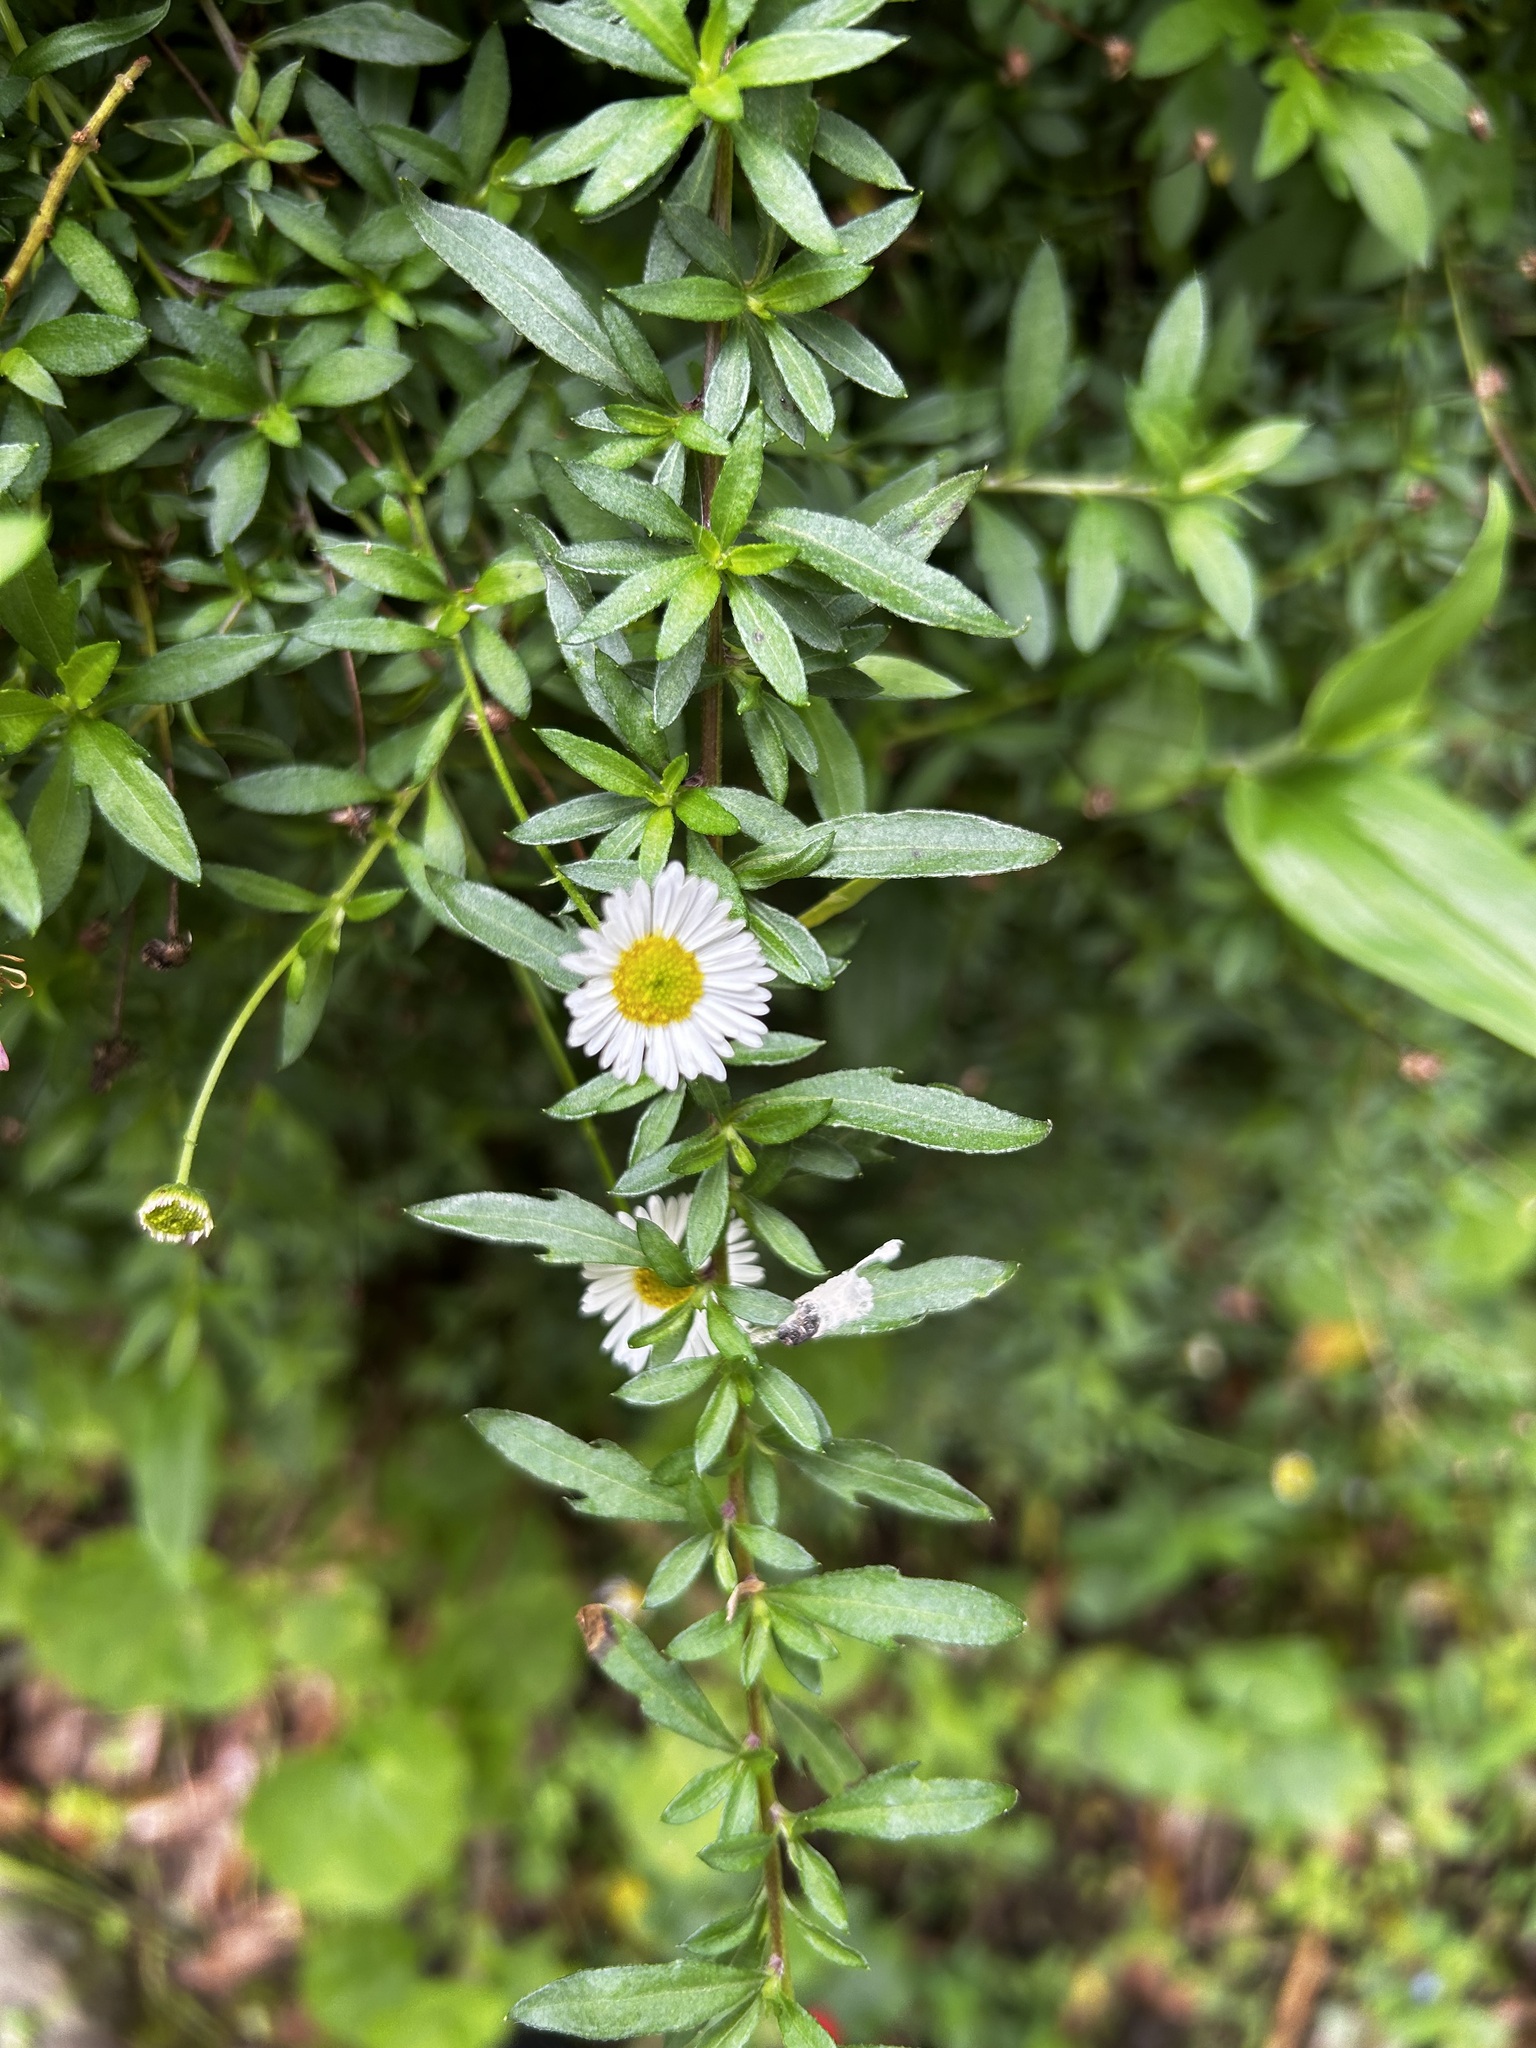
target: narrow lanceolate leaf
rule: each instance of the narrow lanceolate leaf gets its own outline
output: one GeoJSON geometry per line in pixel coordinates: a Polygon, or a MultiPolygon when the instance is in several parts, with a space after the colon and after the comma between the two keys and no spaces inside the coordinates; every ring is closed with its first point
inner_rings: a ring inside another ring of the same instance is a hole
{"type": "Polygon", "coordinates": [[[192,700],[249,674],[273,658],[285,642],[282,634],[230,634],[169,646],[125,672],[113,689],[112,702],[142,704],[172,703],[192,700]]]}
{"type": "Polygon", "coordinates": [[[1322,751],[1347,751],[1388,737],[1414,722],[1436,670],[1472,639],[1498,599],[1510,521],[1510,500],[1501,483],[1491,478],[1483,527],[1452,582],[1440,595],[1334,665],[1322,676],[1305,708],[1301,730],[1305,744],[1322,751]]]}
{"type": "Polygon", "coordinates": [[[836,1722],[802,1699],[770,1692],[769,1705],[775,1729],[786,1754],[828,1793],[838,1793],[863,1776],[864,1766],[836,1722]]]}
{"type": "Polygon", "coordinates": [[[311,764],[294,764],[255,772],[221,785],[221,796],[236,807],[269,815],[312,815],[342,807],[374,801],[382,792],[363,770],[311,764]]]}
{"type": "Polygon", "coordinates": [[[794,334],[828,365],[864,388],[886,397],[906,397],[906,386],[884,353],[849,321],[823,311],[809,311],[791,317],[787,323],[794,334]]]}
{"type": "Polygon", "coordinates": [[[1049,1134],[1049,1123],[1020,1116],[947,1088],[901,1084],[890,1069],[868,1068],[807,1077],[753,1099],[758,1104],[793,1100],[826,1099],[831,1106],[827,1120],[830,1125],[882,1134],[927,1148],[968,1152],[1010,1152],[1033,1146],[1049,1134]]]}
{"type": "Polygon", "coordinates": [[[581,53],[608,64],[672,84],[689,79],[691,71],[683,71],[657,51],[650,42],[596,0],[570,0],[564,5],[548,4],[548,0],[531,0],[530,12],[538,25],[581,53]]]}
{"type": "Polygon", "coordinates": [[[1229,787],[1225,820],[1238,851],[1261,885],[1299,926],[1344,958],[1536,1055],[1536,868],[1481,813],[1444,793],[1428,779],[1382,765],[1315,762],[1267,779],[1238,775],[1229,787]]]}
{"type": "Polygon", "coordinates": [[[1012,872],[1041,865],[1059,852],[1059,843],[1042,835],[979,815],[932,810],[912,810],[883,813],[859,813],[833,819],[834,839],[831,852],[816,872],[827,878],[896,878],[906,876],[956,876],[1012,872]]]}
{"type": "Polygon", "coordinates": [[[898,1637],[966,1647],[994,1646],[1010,1640],[1024,1629],[1024,1618],[1010,1602],[965,1583],[906,1577],[892,1566],[872,1566],[830,1573],[775,1590],[774,1603],[819,1624],[878,1647],[893,1648],[898,1637]]]}
{"type": "Polygon", "coordinates": [[[26,933],[35,932],[43,914],[39,878],[26,838],[7,804],[0,803],[0,910],[26,933]]]}
{"type": "Polygon", "coordinates": [[[727,68],[727,75],[739,87],[778,86],[805,83],[864,67],[898,46],[904,39],[869,30],[833,29],[804,31],[788,30],[750,41],[739,50],[727,68]]]}
{"type": "Polygon", "coordinates": [[[793,635],[781,616],[748,578],[730,577],[727,584],[731,614],[745,653],[780,697],[791,704],[805,704],[810,700],[803,663],[793,635]]]}
{"type": "Polygon", "coordinates": [[[959,1522],[991,1520],[988,1505],[940,1468],[901,1457],[878,1442],[836,1438],[822,1447],[821,1455],[801,1461],[801,1470],[826,1490],[851,1503],[877,1502],[925,1519],[959,1522]]]}
{"type": "Polygon", "coordinates": [[[38,514],[13,512],[0,516],[0,585],[4,585],[23,571],[42,550],[48,534],[48,522],[38,514]]]}
{"type": "Polygon", "coordinates": [[[633,389],[600,322],[560,269],[528,240],[488,216],[428,200],[409,185],[401,185],[402,201],[421,239],[543,353],[570,370],[621,391],[633,389]]]}
{"type": "Polygon", "coordinates": [[[862,1331],[887,1330],[906,1326],[930,1315],[955,1312],[990,1296],[1010,1281],[1017,1270],[1014,1264],[971,1255],[951,1255],[907,1266],[875,1268],[868,1275],[875,1301],[869,1314],[850,1327],[862,1331]]]}
{"type": "Polygon", "coordinates": [[[603,213],[632,197],[673,160],[702,116],[685,94],[638,102],[625,130],[596,165],[577,198],[574,210],[579,214],[603,213]]]}
{"type": "Polygon", "coordinates": [[[803,168],[776,137],[753,127],[750,118],[738,124],[733,131],[737,155],[750,185],[763,210],[803,247],[831,254],[840,253],[843,246],[824,211],[817,190],[803,168]]]}
{"type": "Polygon", "coordinates": [[[615,1444],[584,1442],[540,1417],[492,1409],[471,1410],[468,1420],[493,1449],[527,1475],[564,1493],[576,1512],[600,1518],[671,1523],[687,1521],[689,1512],[681,1497],[656,1485],[646,1467],[615,1444]]]}
{"type": "Polygon", "coordinates": [[[489,1191],[439,1199],[416,1207],[409,1212],[416,1220],[454,1233],[498,1243],[537,1247],[548,1264],[610,1263],[637,1267],[644,1263],[635,1231],[605,1212],[563,1190],[547,1198],[489,1191]]]}
{"type": "Polygon", "coordinates": [[[916,1779],[910,1766],[898,1766],[874,1774],[799,1817],[801,1828],[826,1829],[876,1840],[893,1841],[966,1833],[1009,1811],[1017,1802],[1017,1791],[1009,1785],[974,1779],[916,1779]]]}
{"type": "Polygon", "coordinates": [[[566,464],[567,474],[582,493],[604,509],[642,526],[654,538],[693,544],[698,530],[695,524],[675,501],[655,486],[623,472],[616,472],[590,460],[566,464]]]}
{"type": "Polygon", "coordinates": [[[692,550],[631,575],[596,605],[567,636],[576,645],[594,642],[659,608],[703,565],[692,550]]]}
{"type": "Polygon", "coordinates": [[[1003,397],[1010,455],[1020,459],[1052,418],[1063,394],[1071,338],[1070,314],[1055,254],[1048,243],[1041,243],[1025,275],[1012,309],[1003,377],[1003,397]]]}
{"type": "Polygon", "coordinates": [[[177,801],[125,731],[103,720],[78,723],[71,731],[69,745],[77,780],[89,790],[104,820],[146,858],[184,880],[198,882],[201,871],[197,851],[177,801]]]}
{"type": "Polygon", "coordinates": [[[586,1609],[590,1650],[606,1676],[635,1697],[647,1719],[713,1749],[734,1752],[739,1746],[692,1677],[680,1664],[661,1654],[641,1629],[613,1610],[602,1609],[595,1614],[586,1609]]]}
{"type": "Polygon", "coordinates": [[[691,1959],[656,1965],[631,1965],[575,1972],[525,1997],[514,2007],[512,2016],[521,2026],[601,2041],[625,2040],[643,2035],[681,2033],[700,2028],[756,1997],[764,1987],[763,1973],[691,1959]]]}
{"type": "Polygon", "coordinates": [[[918,559],[874,529],[851,520],[803,508],[790,508],[770,514],[759,523],[764,534],[791,543],[805,562],[900,617],[961,632],[1008,638],[1015,629],[998,617],[984,601],[955,578],[918,559]]]}
{"type": "Polygon", "coordinates": [[[561,965],[561,956],[573,949],[571,940],[560,928],[524,902],[497,888],[429,868],[426,882],[450,927],[508,960],[527,967],[550,987],[563,992],[578,986],[579,977],[561,965]]]}
{"type": "Polygon", "coordinates": [[[387,596],[422,603],[441,602],[449,592],[440,571],[426,558],[400,546],[385,542],[325,541],[322,551],[333,567],[351,579],[387,596]]]}

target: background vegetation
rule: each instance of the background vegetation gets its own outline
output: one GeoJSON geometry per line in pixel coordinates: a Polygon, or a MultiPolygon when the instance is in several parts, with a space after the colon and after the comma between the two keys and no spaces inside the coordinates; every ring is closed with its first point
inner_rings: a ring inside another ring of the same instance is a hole
{"type": "MultiPolygon", "coordinates": [[[[834,510],[921,467],[924,485],[976,464],[1059,489],[983,492],[940,558],[1028,627],[1014,644],[911,631],[906,646],[967,686],[952,699],[843,703],[873,801],[967,807],[1054,834],[1064,853],[1035,874],[881,889],[824,932],[859,972],[774,1008],[846,1065],[886,1063],[1055,1122],[1046,1146],[991,1162],[907,1153],[807,1187],[800,1213],[834,1268],[886,1238],[1019,1261],[1014,1285],[964,1318],[802,1354],[833,1427],[947,1463],[996,1510],[979,1534],[799,1503],[823,1557],[978,1577],[1026,1608],[1029,1633],[989,1656],[842,1657],[828,1688],[871,1766],[909,1758],[1018,1784],[1020,1809],[975,1841],[841,1859],[868,1972],[827,1970],[801,1989],[847,2038],[918,2043],[1496,2044],[1536,2022],[1536,1628],[1531,1255],[1536,1252],[1536,1099],[1523,1053],[1326,952],[1262,895],[1221,822],[1229,763],[1286,736],[1327,666],[1441,592],[1474,543],[1502,466],[1516,510],[1497,628],[1469,640],[1423,698],[1404,772],[1483,809],[1518,847],[1534,833],[1524,469],[1536,252],[1528,114],[1534,26],[1515,0],[1421,12],[1218,1],[915,5],[892,13],[906,46],[831,92],[904,166],[925,204],[850,306],[905,378],[906,402],[843,388],[819,487],[834,510]],[[1158,509],[1250,425],[1308,424],[1216,477],[1204,540],[1158,509]],[[1209,339],[1184,331],[1146,361],[1157,318],[1198,274],[1209,339]]],[[[692,1765],[588,1672],[571,1613],[617,1572],[644,1583],[661,1548],[570,1517],[495,1461],[459,1418],[479,1403],[533,1409],[586,1436],[620,1434],[595,1329],[574,1323],[572,1276],[419,1230],[404,1206],[458,1188],[595,1187],[519,985],[404,895],[347,928],[329,991],[261,1013],[214,1104],[199,1168],[219,1229],[195,1256],[132,1231],[226,1020],[293,929],[218,864],[325,888],[354,851],[351,660],[294,631],[328,595],[313,532],[396,535],[401,436],[415,471],[473,414],[425,499],[458,562],[489,561],[527,507],[581,535],[548,453],[568,437],[569,391],[424,252],[395,203],[395,173],[501,215],[595,280],[633,278],[651,209],[580,228],[566,203],[507,183],[527,144],[608,98],[610,82],[509,7],[430,0],[402,51],[325,35],[297,5],[151,8],[100,45],[51,44],[78,10],[46,1],[0,16],[10,50],[0,214],[20,244],[62,145],[131,55],[151,58],[0,330],[0,456],[14,503],[45,502],[67,601],[0,610],[25,682],[49,633],[124,642],[124,670],[211,634],[263,637],[259,666],[143,725],[196,834],[205,880],[176,889],[55,772],[58,732],[5,696],[0,726],[47,916],[11,924],[34,993],[0,1002],[0,1620],[4,1621],[3,1884],[74,1961],[81,1998],[134,2037],[484,2048],[511,2000],[565,1964],[666,1955],[727,1884],[653,1816],[692,1765]],[[229,776],[296,759],[337,764],[322,809],[257,818],[223,800],[229,776]],[[344,345],[408,357],[384,394],[324,381],[344,345]],[[288,241],[295,197],[323,198],[350,242],[288,241]],[[283,382],[250,391],[241,330],[283,382]]],[[[508,843],[479,737],[456,737],[427,834],[513,887],[537,876],[508,843]]],[[[410,650],[354,661],[371,744],[407,728],[434,677],[410,650]]],[[[536,596],[513,595],[506,621],[537,689],[580,717],[536,596]]],[[[531,787],[582,787],[509,713],[508,756],[531,787]]],[[[1401,978],[1431,995],[1435,934],[1410,931],[1401,978]]],[[[1502,1022],[1445,995],[1519,1043],[1530,991],[1506,975],[1502,1022]]],[[[631,1447],[667,1449],[669,1418],[622,1410],[631,1447]]],[[[834,217],[865,214],[878,195],[832,173],[834,217]]]]}

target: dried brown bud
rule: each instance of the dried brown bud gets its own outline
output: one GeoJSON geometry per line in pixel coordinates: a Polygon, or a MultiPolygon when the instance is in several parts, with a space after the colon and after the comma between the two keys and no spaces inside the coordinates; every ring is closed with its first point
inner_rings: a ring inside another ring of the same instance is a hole
{"type": "Polygon", "coordinates": [[[1508,388],[1508,380],[1505,372],[1496,365],[1488,364],[1478,371],[1473,380],[1473,394],[1481,404],[1492,402],[1504,396],[1508,388]]]}
{"type": "Polygon", "coordinates": [[[1433,1084],[1442,1078],[1445,1072],[1445,1063],[1439,1055],[1429,1051],[1409,1050],[1402,1055],[1398,1064],[1399,1075],[1405,1081],[1416,1086],[1425,1086],[1433,1084]]]}
{"type": "Polygon", "coordinates": [[[1214,1299],[1214,1307],[1218,1315],[1230,1321],[1248,1324],[1259,1322],[1264,1312],[1265,1304],[1259,1293],[1250,1287],[1238,1283],[1220,1289],[1214,1299]]]}
{"type": "Polygon", "coordinates": [[[116,1081],[139,1057],[139,1046],[119,1035],[97,1042],[93,1048],[89,1086],[92,1093],[101,1094],[109,1091],[116,1081]]]}
{"type": "Polygon", "coordinates": [[[143,965],[160,972],[180,969],[186,965],[192,949],[192,934],[179,932],[173,936],[150,939],[141,950],[140,958],[143,965]]]}
{"type": "Polygon", "coordinates": [[[27,1127],[23,1120],[12,1116],[0,1117],[0,1146],[11,1148],[19,1147],[26,1139],[27,1127]]]}
{"type": "Polygon", "coordinates": [[[1216,131],[1205,126],[1196,130],[1191,138],[1190,151],[1191,156],[1196,163],[1205,164],[1220,145],[1220,138],[1216,131]]]}
{"type": "Polygon", "coordinates": [[[1134,61],[1135,53],[1134,45],[1124,37],[1114,35],[1105,38],[1101,46],[1110,80],[1118,82],[1127,76],[1134,61]]]}
{"type": "Polygon", "coordinates": [[[1475,105],[1468,110],[1466,118],[1468,131],[1475,141],[1485,142],[1491,139],[1493,132],[1493,123],[1488,110],[1483,105],[1475,105]]]}
{"type": "Polygon", "coordinates": [[[615,1634],[607,1608],[600,1603],[589,1603],[578,1610],[576,1620],[588,1653],[600,1661],[611,1649],[615,1640],[615,1634]]]}
{"type": "MultiPolygon", "coordinates": [[[[513,724],[511,715],[502,705],[492,700],[485,700],[482,706],[484,724],[491,732],[499,734],[507,732],[513,724]]],[[[476,732],[480,729],[481,720],[474,710],[466,710],[463,723],[465,731],[476,732]]]]}
{"type": "Polygon", "coordinates": [[[1033,66],[1029,53],[1015,45],[1007,48],[999,74],[1000,81],[1007,85],[1016,87],[1023,84],[1030,76],[1033,66]]]}
{"type": "Polygon", "coordinates": [[[1080,807],[1084,817],[1091,820],[1098,820],[1111,814],[1117,806],[1117,794],[1113,789],[1100,785],[1089,789],[1082,798],[1080,807]]]}
{"type": "Polygon", "coordinates": [[[328,822],[348,829],[354,838],[361,839],[366,837],[373,823],[374,811],[372,806],[364,804],[354,804],[341,807],[328,813],[328,822]]]}
{"type": "Polygon", "coordinates": [[[77,943],[81,949],[92,955],[99,954],[109,941],[111,933],[111,922],[103,917],[91,921],[82,927],[77,935],[77,943]]]}
{"type": "Polygon", "coordinates": [[[1418,512],[1426,511],[1437,502],[1439,495],[1437,487],[1426,478],[1414,478],[1407,485],[1405,491],[1405,502],[1409,509],[1418,512]]]}
{"type": "Polygon", "coordinates": [[[744,1597],[754,1596],[766,1590],[765,1583],[753,1574],[749,1573],[738,1582],[729,1595],[726,1607],[727,1619],[733,1622],[740,1602],[744,1597]]]}

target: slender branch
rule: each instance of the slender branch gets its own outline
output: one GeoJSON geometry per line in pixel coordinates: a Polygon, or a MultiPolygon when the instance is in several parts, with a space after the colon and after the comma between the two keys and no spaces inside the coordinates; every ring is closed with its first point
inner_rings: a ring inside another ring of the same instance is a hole
{"type": "Polygon", "coordinates": [[[1308,1927],[1300,1935],[1281,1987],[1265,2048],[1300,2048],[1309,2031],[1317,1998],[1331,1970],[1332,1962],[1327,1942],[1317,1930],[1308,1927]]]}
{"type": "MultiPolygon", "coordinates": [[[[725,658],[723,590],[710,615],[705,658],[717,677],[707,687],[701,704],[699,773],[706,786],[720,783],[722,775],[722,729],[723,685],[718,676],[725,658]]],[[[719,125],[711,211],[713,222],[728,237],[731,231],[734,166],[734,142],[729,127],[719,125]]],[[[704,454],[700,458],[701,519],[706,528],[710,523],[713,497],[720,470],[720,458],[704,454]]],[[[706,326],[701,396],[707,394],[726,331],[722,322],[706,326]]]]}
{"type": "MultiPolygon", "coordinates": [[[[511,963],[513,972],[530,1010],[537,1035],[565,1090],[569,1092],[578,1085],[578,1079],[566,1048],[549,1013],[544,987],[522,963],[511,963]]],[[[595,1122],[590,1117],[581,1119],[580,1127],[605,1187],[611,1191],[617,1176],[595,1122]]]]}
{"type": "MultiPolygon", "coordinates": [[[[777,1790],[772,1770],[760,1774],[758,1785],[760,1830],[774,1839],[763,1869],[767,1907],[770,1955],[778,1960],[786,1993],[791,1991],[785,1926],[783,1854],[776,1821],[777,1790]]],[[[744,1458],[748,1437],[745,1418],[739,1414],[732,1428],[728,1497],[732,1507],[733,1544],[746,1571],[751,1571],[753,1562],[735,1532],[751,1520],[746,1496],[744,1458]]],[[[768,1745],[764,1689],[760,1678],[745,1690],[749,1731],[759,1749],[768,1745]]]]}
{"type": "Polygon", "coordinates": [[[1119,477],[1101,478],[1019,474],[1001,472],[986,475],[980,489],[988,492],[1080,498],[1097,497],[1154,500],[1176,495],[1163,485],[1119,477]]]}
{"type": "Polygon", "coordinates": [[[1487,436],[1529,508],[1536,512],[1536,491],[1500,414],[1500,402],[1508,384],[1503,372],[1488,361],[1471,321],[1455,264],[1447,257],[1445,273],[1459,343],[1470,386],[1487,436]]]}
{"type": "Polygon", "coordinates": [[[798,921],[809,930],[833,919],[852,907],[881,885],[882,878],[860,878],[842,884],[800,914],[798,921]]]}
{"type": "Polygon", "coordinates": [[[39,209],[0,284],[0,318],[5,313],[31,265],[52,234],[71,181],[98,146],[101,133],[123,99],[129,95],[150,64],[148,56],[140,56],[117,78],[85,125],[74,133],[46,188],[39,209]]]}
{"type": "MultiPolygon", "coordinates": [[[[212,1059],[187,1122],[175,1177],[177,1183],[188,1184],[203,1123],[222,1073],[245,1030],[266,997],[299,956],[303,933],[266,970],[232,1021],[212,1059]]],[[[332,914],[349,902],[393,836],[426,784],[417,784],[402,792],[384,825],[376,827],[372,840],[337,889],[328,898],[327,911],[332,914]]]]}

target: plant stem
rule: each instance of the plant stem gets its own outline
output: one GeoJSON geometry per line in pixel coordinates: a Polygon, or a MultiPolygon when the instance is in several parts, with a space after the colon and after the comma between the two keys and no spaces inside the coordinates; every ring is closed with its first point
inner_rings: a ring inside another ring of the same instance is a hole
{"type": "MultiPolygon", "coordinates": [[[[205,1116],[223,1072],[239,1040],[265,998],[298,957],[303,933],[268,968],[232,1021],[212,1059],[186,1125],[175,1177],[177,1183],[188,1184],[205,1116]]],[[[384,825],[375,828],[374,837],[346,877],[328,899],[327,910],[332,914],[351,900],[426,784],[414,785],[401,794],[384,825]]]]}
{"type": "MultiPolygon", "coordinates": [[[[721,782],[723,685],[718,676],[724,661],[724,595],[722,590],[710,615],[705,659],[717,677],[706,688],[701,705],[699,774],[707,786],[721,782]]],[[[717,146],[711,208],[712,221],[727,237],[731,234],[734,163],[734,143],[729,127],[717,126],[717,146]]],[[[701,519],[706,528],[710,524],[713,497],[720,470],[720,459],[706,454],[700,457],[701,519]]],[[[709,323],[705,331],[701,400],[706,395],[724,338],[724,323],[709,323]]]]}
{"type": "MultiPolygon", "coordinates": [[[[778,1790],[771,1770],[758,1777],[760,1830],[773,1837],[773,1845],[765,1861],[764,1876],[771,1955],[779,1959],[785,1993],[791,1992],[785,1926],[783,1853],[774,1814],[778,1790]]],[[[745,1419],[739,1414],[732,1430],[730,1475],[727,1493],[734,1509],[733,1532],[751,1520],[746,1496],[744,1458],[748,1437],[745,1419]]],[[[769,1746],[764,1689],[760,1679],[745,1689],[749,1731],[761,1747],[769,1746]]],[[[732,1537],[746,1571],[752,1570],[752,1562],[737,1537],[732,1537]]]]}
{"type": "Polygon", "coordinates": [[[842,884],[800,914],[798,921],[809,930],[840,915],[879,887],[883,878],[860,878],[842,884]]]}
{"type": "MultiPolygon", "coordinates": [[[[511,963],[513,973],[529,1007],[537,1035],[566,1092],[578,1086],[578,1079],[566,1048],[549,1014],[544,987],[530,971],[520,963],[511,963]]],[[[617,1176],[595,1123],[591,1118],[584,1118],[579,1125],[605,1187],[611,1191],[617,1176]]]]}
{"type": "Polygon", "coordinates": [[[1536,492],[1499,412],[1499,399],[1505,386],[1500,378],[1497,389],[1491,388],[1490,365],[1471,322],[1458,273],[1450,258],[1445,259],[1445,274],[1459,343],[1472,392],[1487,436],[1529,508],[1536,512],[1536,492]]]}
{"type": "MultiPolygon", "coordinates": [[[[31,265],[51,235],[72,180],[98,146],[100,134],[119,105],[149,67],[150,59],[141,55],[117,78],[85,125],[73,135],[46,188],[39,209],[8,269],[0,280],[0,318],[8,310],[13,297],[31,265]]],[[[7,34],[15,25],[7,18],[7,34]]]]}

